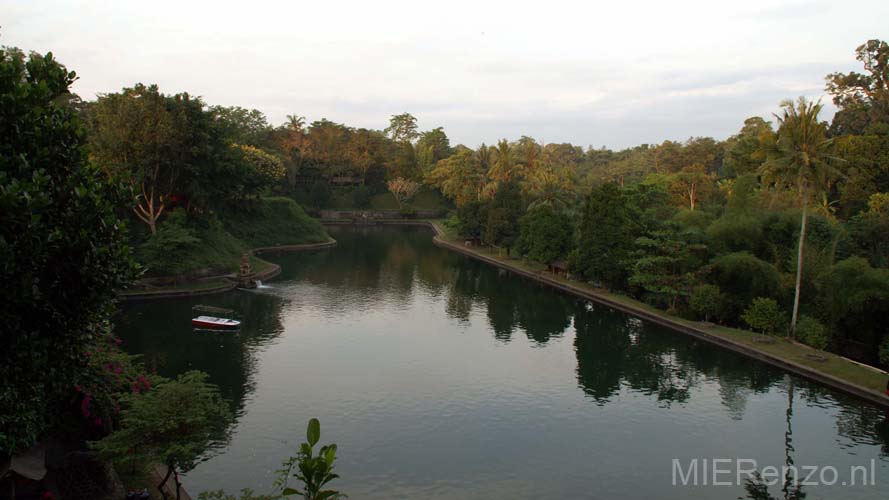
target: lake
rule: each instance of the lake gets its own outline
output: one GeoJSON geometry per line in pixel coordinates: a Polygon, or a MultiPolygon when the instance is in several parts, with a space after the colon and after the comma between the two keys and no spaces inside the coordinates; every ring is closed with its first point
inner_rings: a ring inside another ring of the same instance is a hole
{"type": "MultiPolygon", "coordinates": [[[[885,410],[740,355],[568,295],[435,246],[428,227],[330,227],[338,246],[329,250],[265,256],[283,266],[283,274],[263,288],[212,296],[128,304],[115,320],[126,351],[141,354],[147,366],[168,377],[192,369],[205,370],[236,408],[231,440],[185,476],[184,484],[192,495],[212,489],[269,491],[280,463],[295,452],[310,417],[321,419],[321,443],[338,443],[337,480],[330,485],[355,499],[430,498],[604,498],[737,498],[746,494],[743,486],[702,486],[703,468],[696,486],[673,486],[675,458],[685,474],[693,459],[733,458],[756,460],[757,466],[834,466],[839,474],[835,485],[802,486],[809,498],[889,498],[889,415],[885,410]],[[195,303],[235,309],[244,323],[239,335],[193,331],[189,323],[195,303]],[[852,466],[866,466],[868,485],[848,486],[852,466]]],[[[717,479],[734,483],[736,466],[730,463],[717,479]]],[[[770,493],[782,498],[780,482],[770,493]]]]}

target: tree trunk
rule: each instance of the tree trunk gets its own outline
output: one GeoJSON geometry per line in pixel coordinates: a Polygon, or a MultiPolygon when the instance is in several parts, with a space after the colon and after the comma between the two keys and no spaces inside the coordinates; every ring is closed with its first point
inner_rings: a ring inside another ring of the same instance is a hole
{"type": "Polygon", "coordinates": [[[176,500],[180,500],[181,496],[181,484],[178,477],[178,473],[174,471],[174,480],[176,487],[176,500]]]}
{"type": "Polygon", "coordinates": [[[159,218],[165,209],[165,203],[162,195],[159,200],[159,204],[155,207],[155,194],[154,187],[151,188],[150,193],[146,193],[144,182],[142,185],[142,194],[141,198],[133,209],[138,218],[148,225],[152,235],[156,234],[156,223],[159,218]]]}
{"type": "Polygon", "coordinates": [[[158,490],[161,494],[163,499],[166,500],[167,498],[166,492],[164,490],[164,486],[173,472],[174,468],[171,462],[168,465],[168,470],[166,474],[161,482],[157,487],[158,490]]]}
{"type": "Polygon", "coordinates": [[[796,279],[794,299],[793,309],[790,328],[790,338],[794,340],[795,336],[796,326],[798,317],[800,296],[801,278],[803,263],[804,243],[806,235],[807,221],[807,207],[808,203],[807,194],[807,189],[803,189],[803,206],[800,235],[799,239],[798,248],[796,279]]]}

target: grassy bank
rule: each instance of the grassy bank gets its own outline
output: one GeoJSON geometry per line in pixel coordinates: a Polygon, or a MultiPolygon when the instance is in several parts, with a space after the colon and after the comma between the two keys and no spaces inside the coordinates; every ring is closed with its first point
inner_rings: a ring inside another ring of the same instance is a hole
{"type": "Polygon", "coordinates": [[[441,221],[431,221],[438,231],[439,240],[458,247],[452,248],[522,274],[531,275],[541,281],[549,283],[576,294],[593,298],[639,316],[659,319],[661,324],[685,331],[698,332],[705,336],[711,336],[716,340],[722,340],[743,352],[747,350],[749,354],[759,354],[761,359],[782,362],[787,369],[801,368],[796,372],[806,375],[805,370],[810,370],[848,385],[845,389],[859,388],[875,396],[869,399],[889,405],[889,398],[883,397],[889,375],[875,368],[863,365],[837,355],[782,338],[767,338],[760,334],[746,330],[702,323],[670,315],[661,310],[627,296],[617,294],[580,282],[552,275],[543,265],[508,257],[489,247],[464,247],[462,239],[452,230],[443,225],[441,221]]]}
{"type": "MultiPolygon", "coordinates": [[[[393,195],[389,191],[370,196],[366,206],[358,206],[355,201],[354,193],[357,188],[336,188],[332,190],[329,202],[319,209],[344,210],[398,210],[399,206],[393,195]]],[[[406,205],[418,210],[445,210],[451,207],[451,203],[436,190],[423,187],[406,205]]]]}
{"type": "MultiPolygon", "coordinates": [[[[172,281],[189,283],[199,277],[237,272],[242,254],[252,248],[285,245],[309,244],[327,241],[329,237],[320,223],[306,214],[299,205],[289,198],[276,197],[247,202],[236,210],[230,209],[220,213],[203,217],[188,217],[178,209],[160,222],[158,233],[136,248],[136,258],[146,269],[146,277],[173,277],[172,281]]],[[[252,261],[255,270],[260,271],[268,267],[268,263],[254,257],[252,261]]]]}

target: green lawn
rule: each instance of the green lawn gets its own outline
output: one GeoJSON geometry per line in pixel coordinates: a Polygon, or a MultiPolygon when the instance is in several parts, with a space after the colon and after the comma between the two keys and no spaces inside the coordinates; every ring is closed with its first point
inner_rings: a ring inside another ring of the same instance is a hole
{"type": "MultiPolygon", "coordinates": [[[[450,202],[436,190],[423,187],[407,205],[417,210],[447,210],[450,206],[450,202]]],[[[352,188],[336,188],[332,191],[330,201],[327,208],[334,210],[361,210],[361,208],[355,207],[352,198],[352,188]]],[[[388,191],[371,197],[370,203],[366,210],[398,210],[399,206],[393,195],[388,191]]]]}

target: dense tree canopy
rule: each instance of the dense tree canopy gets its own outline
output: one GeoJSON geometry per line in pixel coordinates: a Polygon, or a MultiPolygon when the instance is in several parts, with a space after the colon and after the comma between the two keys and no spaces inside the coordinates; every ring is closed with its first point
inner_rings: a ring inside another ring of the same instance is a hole
{"type": "Polygon", "coordinates": [[[104,334],[116,290],[130,277],[129,251],[123,233],[125,225],[118,211],[127,204],[126,191],[88,161],[85,134],[75,111],[66,105],[75,76],[53,58],[52,54],[25,56],[17,50],[0,49],[0,276],[4,285],[0,290],[0,315],[3,319],[3,348],[0,353],[0,455],[28,448],[67,415],[68,402],[75,398],[74,389],[87,365],[87,349],[104,334]]]}

